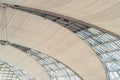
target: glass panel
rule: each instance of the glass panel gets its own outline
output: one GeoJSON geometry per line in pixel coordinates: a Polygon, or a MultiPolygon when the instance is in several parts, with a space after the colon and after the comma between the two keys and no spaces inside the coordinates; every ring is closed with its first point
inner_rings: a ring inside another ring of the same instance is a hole
{"type": "Polygon", "coordinates": [[[104,70],[108,71],[107,73],[110,80],[120,80],[120,40],[117,38],[109,34],[98,30],[93,28],[89,28],[88,30],[80,31],[76,34],[81,38],[85,37],[84,38],[84,41],[85,39],[87,43],[88,42],[93,50],[97,53],[99,58],[103,63],[106,67],[106,69],[104,70]],[[80,36],[78,35],[82,35],[82,37],[80,36]]]}
{"type": "Polygon", "coordinates": [[[105,63],[106,67],[111,71],[119,70],[120,68],[120,62],[108,62],[110,63],[105,63]]]}
{"type": "Polygon", "coordinates": [[[21,71],[23,70],[17,69],[12,65],[9,65],[8,63],[1,61],[0,62],[0,80],[36,80],[31,76],[27,74],[28,73],[21,71]]]}
{"type": "Polygon", "coordinates": [[[113,61],[120,60],[120,51],[118,49],[118,51],[107,53],[109,54],[104,54],[100,55],[100,59],[104,62],[113,61]]]}
{"type": "Polygon", "coordinates": [[[44,57],[44,54],[36,51],[34,50],[30,50],[26,53],[32,57],[43,66],[48,74],[50,75],[51,79],[52,80],[81,80],[79,76],[75,74],[77,73],[74,72],[63,64],[55,59],[51,57],[46,55],[44,57]],[[72,78],[73,76],[77,78],[72,78]]]}

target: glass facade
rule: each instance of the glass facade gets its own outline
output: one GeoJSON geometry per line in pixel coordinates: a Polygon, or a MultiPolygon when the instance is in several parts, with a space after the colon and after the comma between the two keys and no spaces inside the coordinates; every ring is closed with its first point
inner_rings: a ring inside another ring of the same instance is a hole
{"type": "Polygon", "coordinates": [[[8,63],[1,61],[0,62],[0,80],[36,80],[34,78],[29,75],[25,72],[24,72],[21,70],[16,68],[12,65],[9,65],[8,63]]]}
{"type": "Polygon", "coordinates": [[[81,80],[81,78],[72,70],[65,65],[60,62],[57,60],[47,55],[42,53],[35,50],[28,50],[27,53],[29,55],[32,57],[45,68],[46,71],[49,75],[51,79],[52,80],[81,80]]]}
{"type": "Polygon", "coordinates": [[[9,45],[18,49],[24,52],[31,57],[37,61],[45,70],[48,74],[50,78],[50,80],[82,80],[82,78],[74,71],[64,64],[57,60],[45,54],[33,49],[20,45],[6,41],[0,41],[0,44],[5,45],[9,45]]]}
{"type": "MultiPolygon", "coordinates": [[[[104,64],[105,68],[108,78],[108,80],[120,80],[120,40],[116,37],[109,34],[105,32],[103,32],[94,28],[89,28],[91,27],[83,24],[73,20],[69,20],[69,17],[68,19],[60,16],[58,15],[54,15],[47,13],[42,12],[34,10],[29,8],[21,7],[18,5],[12,5],[12,8],[28,12],[33,14],[38,15],[53,21],[61,25],[75,33],[81,38],[86,41],[89,45],[96,53],[98,57],[102,62],[104,64]]],[[[47,55],[34,50],[27,50],[22,46],[23,47],[14,46],[17,48],[22,48],[24,52],[26,51],[28,55],[32,56],[34,59],[42,65],[50,76],[51,78],[51,80],[81,80],[79,76],[72,70],[57,60],[47,55]]],[[[2,37],[1,40],[7,40],[7,34],[5,34],[0,37],[2,37]]],[[[3,20],[2,23],[2,27],[6,24],[3,20]]],[[[5,14],[3,14],[1,15],[5,16],[5,14]]],[[[5,6],[2,7],[2,8],[4,7],[5,10],[5,6]]],[[[5,18],[6,17],[2,18],[5,19],[5,18]]],[[[10,8],[10,5],[9,6],[10,8]]]]}
{"type": "Polygon", "coordinates": [[[97,54],[97,55],[104,65],[106,69],[107,77],[110,80],[120,80],[120,40],[116,37],[113,36],[109,34],[98,30],[94,28],[88,28],[88,29],[81,31],[77,32],[76,34],[81,38],[86,41],[89,45],[97,54]]]}

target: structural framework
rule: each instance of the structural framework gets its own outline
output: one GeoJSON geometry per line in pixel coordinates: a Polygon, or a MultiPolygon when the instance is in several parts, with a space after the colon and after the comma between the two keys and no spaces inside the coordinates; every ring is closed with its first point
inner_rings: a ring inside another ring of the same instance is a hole
{"type": "Polygon", "coordinates": [[[52,0],[35,1],[33,0],[29,1],[25,0],[13,1],[15,0],[1,0],[0,11],[0,45],[1,43],[0,49],[1,53],[0,54],[1,65],[0,70],[1,68],[1,74],[0,78],[8,80],[10,79],[15,80],[120,80],[120,49],[119,26],[120,0],[100,0],[102,1],[96,0],[64,0],[66,1],[56,0],[52,1],[52,0]],[[21,69],[19,76],[15,70],[10,68],[2,70],[5,66],[9,66],[9,64],[13,64],[16,67],[21,69]],[[27,71],[26,75],[23,71],[27,71]],[[8,70],[10,70],[8,75],[8,70]],[[9,77],[14,76],[16,77],[9,77]]]}

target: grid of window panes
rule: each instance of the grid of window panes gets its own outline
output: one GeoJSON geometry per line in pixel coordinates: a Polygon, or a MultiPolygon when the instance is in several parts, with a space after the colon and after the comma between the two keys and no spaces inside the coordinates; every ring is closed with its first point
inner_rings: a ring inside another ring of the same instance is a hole
{"type": "Polygon", "coordinates": [[[116,37],[113,36],[109,34],[98,30],[94,28],[89,28],[86,30],[80,31],[76,33],[79,37],[85,40],[97,54],[100,60],[102,61],[106,68],[107,72],[107,73],[109,80],[120,80],[120,40],[116,37]]]}
{"type": "Polygon", "coordinates": [[[51,79],[52,80],[81,80],[81,78],[74,72],[70,69],[60,62],[47,55],[34,50],[28,50],[27,53],[29,55],[32,57],[44,67],[46,71],[49,75],[51,79]]]}
{"type": "Polygon", "coordinates": [[[12,70],[11,72],[10,66],[7,65],[1,62],[0,63],[0,80],[20,80],[18,78],[12,70]]]}
{"type": "Polygon", "coordinates": [[[9,65],[8,63],[1,61],[0,62],[0,80],[36,80],[34,78],[29,75],[25,72],[21,71],[23,70],[17,69],[12,65],[9,65]]]}

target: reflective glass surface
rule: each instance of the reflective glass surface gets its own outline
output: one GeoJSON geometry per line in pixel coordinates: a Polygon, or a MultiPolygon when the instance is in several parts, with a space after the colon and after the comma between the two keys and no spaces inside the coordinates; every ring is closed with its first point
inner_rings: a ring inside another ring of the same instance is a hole
{"type": "Polygon", "coordinates": [[[80,31],[76,33],[79,37],[86,41],[89,45],[97,54],[99,58],[102,62],[104,65],[106,69],[107,76],[109,80],[120,80],[120,40],[118,38],[111,35],[107,33],[101,31],[94,28],[89,28],[86,30],[80,31]]]}
{"type": "Polygon", "coordinates": [[[42,53],[35,50],[28,50],[27,53],[29,55],[32,57],[44,67],[46,71],[49,75],[51,79],[52,80],[81,80],[81,78],[76,74],[78,73],[76,73],[65,65],[60,62],[57,60],[47,55],[42,53]]]}
{"type": "Polygon", "coordinates": [[[0,60],[0,80],[36,80],[34,78],[29,75],[25,72],[24,72],[21,70],[14,67],[14,66],[0,60]]]}

